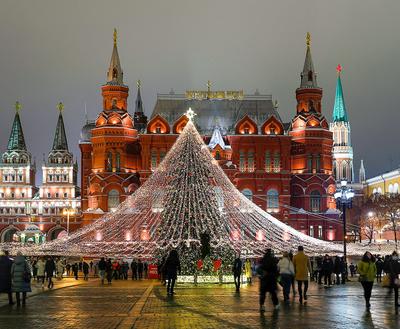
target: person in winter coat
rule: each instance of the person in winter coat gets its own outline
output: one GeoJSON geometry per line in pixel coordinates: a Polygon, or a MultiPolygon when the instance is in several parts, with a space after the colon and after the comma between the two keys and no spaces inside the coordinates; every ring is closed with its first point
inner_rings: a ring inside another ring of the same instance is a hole
{"type": "Polygon", "coordinates": [[[289,297],[290,293],[291,285],[295,272],[294,271],[294,266],[292,261],[290,260],[288,252],[283,252],[283,256],[277,264],[279,273],[281,278],[281,281],[283,288],[284,301],[286,302],[289,301],[289,297]]]}
{"type": "Polygon", "coordinates": [[[144,266],[141,260],[139,259],[137,266],[138,270],[138,276],[140,280],[143,278],[143,274],[144,266]]]}
{"type": "Polygon", "coordinates": [[[84,280],[88,281],[89,275],[89,265],[85,260],[82,265],[82,268],[84,276],[84,280]]]}
{"type": "Polygon", "coordinates": [[[132,280],[137,280],[138,278],[137,267],[137,263],[135,259],[133,260],[132,260],[131,264],[132,280]]]}
{"type": "Polygon", "coordinates": [[[270,293],[273,304],[276,310],[279,309],[279,303],[277,295],[277,280],[278,274],[277,261],[271,249],[267,249],[265,254],[257,271],[259,275],[260,279],[260,297],[259,295],[260,313],[265,311],[264,301],[265,303],[266,293],[268,292],[270,293]]]}
{"type": "Polygon", "coordinates": [[[360,281],[364,291],[364,296],[366,304],[366,307],[369,311],[370,307],[370,301],[372,290],[373,285],[375,278],[377,270],[376,269],[375,261],[373,256],[370,252],[366,252],[362,258],[362,260],[358,263],[357,270],[360,275],[359,280],[360,281]]]}
{"type": "Polygon", "coordinates": [[[48,283],[48,288],[51,289],[53,288],[54,284],[52,280],[56,267],[54,260],[49,256],[45,264],[45,272],[47,277],[48,283]]]}
{"type": "Polygon", "coordinates": [[[246,274],[247,283],[251,284],[252,280],[252,265],[250,259],[246,259],[245,264],[245,276],[246,274]]]}
{"type": "Polygon", "coordinates": [[[76,263],[75,262],[72,266],[72,271],[74,275],[75,280],[79,280],[78,279],[79,265],[76,263]]]}
{"type": "Polygon", "coordinates": [[[394,251],[386,265],[385,272],[389,275],[390,283],[390,288],[394,290],[395,300],[395,307],[399,307],[400,306],[399,301],[399,287],[400,283],[399,279],[400,269],[400,264],[398,255],[396,251],[394,251]]]}
{"type": "Polygon", "coordinates": [[[104,280],[106,271],[106,262],[104,258],[105,257],[102,257],[98,264],[99,274],[101,281],[102,286],[104,284],[104,280]]]}
{"type": "Polygon", "coordinates": [[[382,274],[384,267],[384,263],[381,257],[378,257],[378,258],[375,264],[377,269],[377,282],[382,282],[382,274]]]}
{"type": "Polygon", "coordinates": [[[234,261],[232,269],[233,273],[235,286],[236,288],[236,292],[239,292],[240,288],[240,280],[242,272],[242,262],[239,255],[238,254],[236,258],[234,261]]]}
{"type": "Polygon", "coordinates": [[[20,294],[22,291],[22,305],[24,306],[26,302],[26,298],[27,292],[31,292],[31,270],[29,265],[24,256],[19,252],[18,252],[13,264],[12,263],[11,271],[12,287],[12,291],[16,293],[17,306],[21,306],[21,298],[20,294]]]}
{"type": "Polygon", "coordinates": [[[112,263],[110,257],[106,263],[106,275],[109,286],[112,283],[113,269],[112,263]]]}
{"type": "Polygon", "coordinates": [[[312,273],[311,264],[308,256],[305,255],[304,251],[303,246],[298,246],[298,252],[293,258],[293,262],[295,273],[295,279],[298,285],[299,299],[300,304],[304,303],[303,302],[303,297],[305,302],[307,302],[307,297],[308,283],[309,285],[308,279],[309,273],[312,273]],[[304,292],[302,287],[304,283],[304,292]]]}
{"type": "Polygon", "coordinates": [[[64,267],[64,263],[62,259],[61,258],[57,261],[56,265],[57,271],[57,276],[59,280],[63,279],[64,267]]]}
{"type": "Polygon", "coordinates": [[[45,275],[44,270],[46,263],[43,257],[40,257],[36,264],[37,270],[37,277],[39,282],[42,281],[42,288],[44,288],[44,281],[45,275]]]}
{"type": "Polygon", "coordinates": [[[333,272],[335,275],[335,282],[338,286],[340,283],[341,265],[340,257],[338,256],[336,256],[334,260],[333,271],[333,272]]]}
{"type": "Polygon", "coordinates": [[[178,270],[180,274],[181,271],[180,262],[178,254],[176,250],[171,250],[169,255],[165,263],[166,276],[167,282],[168,280],[167,289],[167,294],[169,295],[173,295],[174,293],[174,287],[177,277],[178,270]]]}
{"type": "Polygon", "coordinates": [[[324,257],[322,264],[322,269],[324,280],[324,285],[327,286],[331,286],[332,283],[331,278],[333,270],[333,262],[330,256],[326,254],[324,257]]]}
{"type": "Polygon", "coordinates": [[[8,256],[8,251],[4,251],[6,252],[1,252],[0,261],[0,293],[7,293],[8,295],[9,305],[13,305],[14,303],[12,298],[11,285],[11,270],[13,262],[12,261],[8,256]]]}

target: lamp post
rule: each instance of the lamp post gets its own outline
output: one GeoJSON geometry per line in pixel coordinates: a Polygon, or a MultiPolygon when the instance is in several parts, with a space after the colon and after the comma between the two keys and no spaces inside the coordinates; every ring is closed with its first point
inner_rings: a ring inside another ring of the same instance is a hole
{"type": "Polygon", "coordinates": [[[352,189],[347,186],[347,181],[341,181],[340,187],[336,189],[334,196],[336,200],[337,207],[342,210],[343,228],[343,254],[345,263],[347,263],[347,252],[346,245],[347,241],[346,240],[347,236],[346,219],[346,209],[350,209],[352,206],[352,198],[354,197],[354,193],[352,189]]]}
{"type": "Polygon", "coordinates": [[[75,209],[71,208],[67,208],[63,210],[63,214],[67,216],[67,236],[69,236],[69,229],[70,215],[74,215],[75,213],[75,209]]]}

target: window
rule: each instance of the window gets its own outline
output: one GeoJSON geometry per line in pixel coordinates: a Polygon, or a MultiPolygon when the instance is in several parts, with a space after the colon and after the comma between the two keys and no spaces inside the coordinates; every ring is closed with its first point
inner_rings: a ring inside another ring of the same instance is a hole
{"type": "Polygon", "coordinates": [[[395,194],[399,193],[399,184],[397,183],[395,183],[393,189],[393,193],[397,193],[395,194]]]}
{"type": "Polygon", "coordinates": [[[393,192],[393,186],[391,183],[388,188],[388,192],[392,194],[393,192]]]}
{"type": "Polygon", "coordinates": [[[106,166],[106,170],[109,172],[113,171],[112,170],[112,153],[110,152],[108,152],[106,166]]]}
{"type": "Polygon", "coordinates": [[[313,160],[311,155],[308,155],[307,162],[307,167],[308,171],[309,171],[311,172],[313,168],[311,167],[313,167],[312,164],[313,161],[311,160],[313,160]]]}
{"type": "Polygon", "coordinates": [[[116,171],[119,172],[120,172],[120,153],[116,153],[116,171]]]}
{"type": "Polygon", "coordinates": [[[63,181],[66,182],[68,181],[68,179],[67,175],[64,174],[63,177],[63,181]]]}
{"type": "Polygon", "coordinates": [[[23,176],[24,175],[20,174],[18,176],[18,181],[21,182],[23,181],[23,176]]]}
{"type": "Polygon", "coordinates": [[[157,155],[156,150],[152,150],[151,153],[151,170],[155,170],[157,166],[157,155]]]}
{"type": "Polygon", "coordinates": [[[23,191],[21,194],[21,198],[25,198],[25,193],[23,191]]]}
{"type": "Polygon", "coordinates": [[[377,190],[378,195],[379,194],[382,194],[382,190],[380,186],[377,190]]]}
{"type": "Polygon", "coordinates": [[[11,198],[15,198],[15,193],[13,192],[11,192],[11,198]]]}
{"type": "Polygon", "coordinates": [[[276,127],[273,125],[271,125],[269,131],[270,129],[270,134],[273,135],[275,135],[276,131],[276,127]]]}
{"type": "Polygon", "coordinates": [[[252,192],[250,189],[246,189],[242,190],[242,193],[247,199],[252,200],[253,193],[252,192]]]}
{"type": "Polygon", "coordinates": [[[343,163],[342,172],[342,178],[345,179],[347,178],[347,164],[345,163],[343,163]]]}
{"type": "Polygon", "coordinates": [[[246,127],[244,129],[244,134],[249,134],[249,129],[250,128],[246,127]]]}
{"type": "Polygon", "coordinates": [[[320,212],[321,208],[321,195],[319,191],[312,191],[310,197],[310,205],[311,211],[316,213],[320,212]]]}
{"type": "Polygon", "coordinates": [[[53,175],[48,175],[48,181],[51,182],[53,181],[53,175]]]}
{"type": "Polygon", "coordinates": [[[55,198],[59,198],[59,193],[57,191],[55,194],[55,198]]]}
{"type": "Polygon", "coordinates": [[[245,171],[245,155],[243,151],[240,151],[239,160],[239,169],[241,172],[245,171]]]}
{"type": "Polygon", "coordinates": [[[318,227],[318,238],[322,239],[323,235],[323,232],[322,227],[320,224],[318,227]]]}
{"type": "Polygon", "coordinates": [[[216,151],[215,158],[217,160],[221,160],[221,156],[219,151],[216,151]]]}
{"type": "Polygon", "coordinates": [[[158,124],[156,127],[156,133],[159,134],[161,133],[161,128],[158,124]]]}
{"type": "Polygon", "coordinates": [[[110,190],[108,194],[108,210],[111,211],[115,210],[115,208],[117,208],[120,202],[119,193],[117,190],[110,190]]]}
{"type": "Polygon", "coordinates": [[[51,198],[51,193],[49,191],[47,194],[47,198],[51,198]]]}
{"type": "Polygon", "coordinates": [[[314,226],[312,225],[310,225],[309,230],[309,236],[314,237],[314,226]]]}
{"type": "Polygon", "coordinates": [[[64,198],[68,198],[68,193],[64,193],[64,198]]]}
{"type": "Polygon", "coordinates": [[[315,158],[315,166],[316,172],[319,172],[320,170],[320,155],[316,155],[315,158]]]}
{"type": "Polygon", "coordinates": [[[267,193],[267,211],[277,211],[279,208],[279,194],[277,190],[275,189],[269,189],[267,193]]]}
{"type": "Polygon", "coordinates": [[[255,170],[254,165],[254,153],[255,152],[251,151],[249,152],[248,153],[248,170],[249,172],[253,172],[255,170]]]}
{"type": "Polygon", "coordinates": [[[280,154],[279,152],[275,152],[274,157],[274,164],[273,162],[274,171],[275,173],[280,172],[280,154]]]}
{"type": "Polygon", "coordinates": [[[1,194],[0,192],[0,197],[3,198],[5,197],[5,195],[3,191],[1,194]]]}
{"type": "Polygon", "coordinates": [[[267,151],[265,153],[265,171],[267,172],[271,172],[271,160],[270,153],[271,152],[267,151]]]}

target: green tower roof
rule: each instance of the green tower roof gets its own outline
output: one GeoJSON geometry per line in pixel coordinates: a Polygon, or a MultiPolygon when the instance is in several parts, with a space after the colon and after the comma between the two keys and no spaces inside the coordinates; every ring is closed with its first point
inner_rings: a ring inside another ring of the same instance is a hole
{"type": "Polygon", "coordinates": [[[336,89],[335,101],[333,111],[333,122],[348,122],[348,118],[345,104],[344,99],[341,80],[340,74],[342,69],[340,65],[338,65],[337,69],[338,75],[336,89]]]}
{"type": "Polygon", "coordinates": [[[61,101],[58,105],[59,113],[59,115],[56,129],[53,144],[52,150],[63,150],[68,151],[68,146],[67,141],[64,124],[63,120],[62,111],[64,107],[61,101]]]}
{"type": "Polygon", "coordinates": [[[9,151],[18,150],[22,150],[27,151],[23,132],[19,114],[19,109],[20,111],[21,106],[19,102],[16,102],[15,106],[16,112],[13,123],[11,132],[8,143],[7,150],[9,151]]]}

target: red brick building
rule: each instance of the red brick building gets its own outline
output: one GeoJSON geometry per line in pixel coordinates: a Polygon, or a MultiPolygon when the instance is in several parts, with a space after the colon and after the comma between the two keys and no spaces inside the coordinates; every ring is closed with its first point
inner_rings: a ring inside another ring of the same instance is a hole
{"type": "Polygon", "coordinates": [[[244,95],[242,91],[212,91],[210,82],[206,91],[188,91],[184,94],[158,94],[155,107],[149,121],[144,114],[139,81],[133,117],[128,111],[127,101],[129,89],[124,83],[115,34],[113,50],[106,83],[102,88],[103,108],[95,122],[88,122],[82,129],[80,148],[82,153],[81,176],[83,223],[88,223],[102,214],[112,210],[148,178],[172,146],[188,120],[184,113],[190,108],[197,114],[194,121],[213,155],[237,188],[247,197],[264,209],[291,226],[305,233],[321,239],[342,240],[342,228],[337,221],[338,216],[332,195],[335,189],[335,181],[332,175],[332,134],[321,109],[322,89],[318,85],[311,55],[309,37],[307,41],[306,57],[301,77],[300,87],[296,90],[297,108],[291,123],[282,123],[277,106],[270,95],[244,95]]]}

